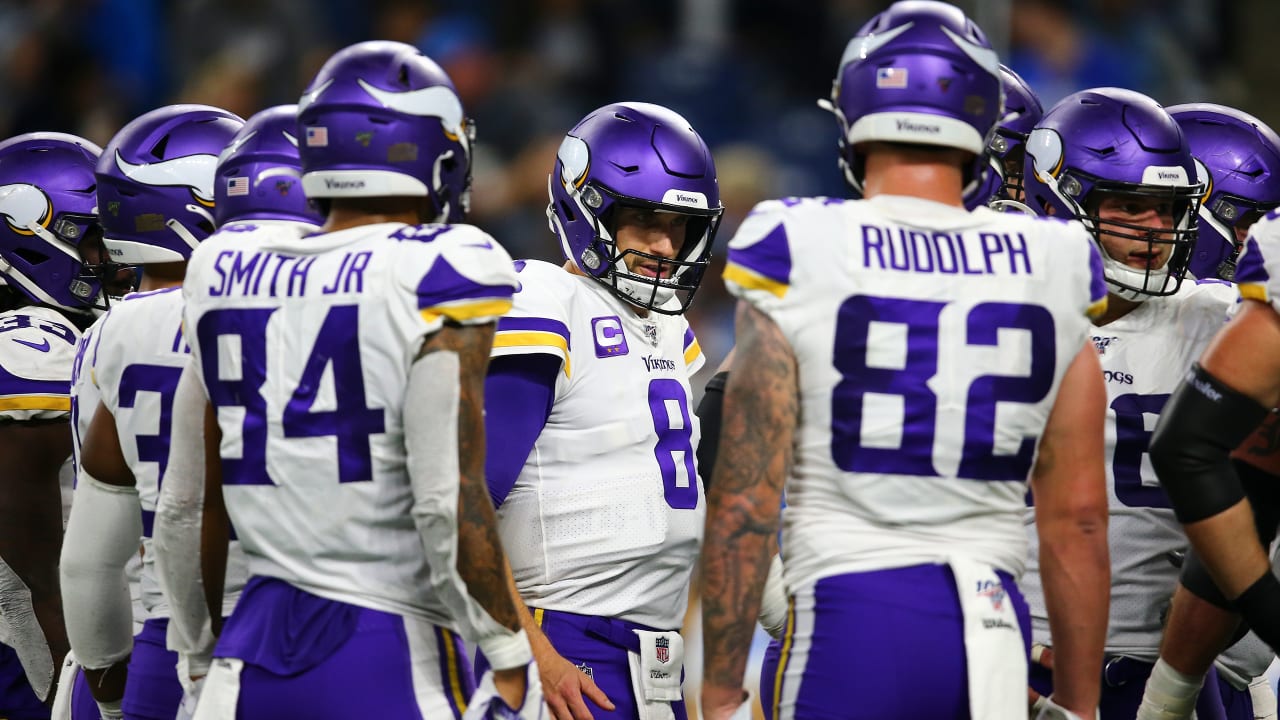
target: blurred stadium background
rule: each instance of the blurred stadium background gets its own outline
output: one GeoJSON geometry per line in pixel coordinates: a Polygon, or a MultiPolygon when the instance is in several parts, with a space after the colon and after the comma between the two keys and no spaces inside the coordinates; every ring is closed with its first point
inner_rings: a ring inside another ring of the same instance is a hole
{"type": "MultiPolygon", "coordinates": [[[[760,199],[778,196],[845,193],[834,160],[835,124],[813,101],[827,93],[844,45],[861,24],[889,3],[884,0],[254,0],[6,0],[0,7],[0,137],[36,130],[72,131],[104,145],[121,125],[142,112],[170,102],[201,102],[223,107],[245,116],[271,105],[295,101],[317,68],[333,50],[367,38],[393,39],[416,45],[448,70],[479,130],[473,221],[498,236],[515,257],[560,258],[544,218],[546,179],[561,135],[585,113],[612,100],[661,102],[684,114],[713,147],[727,212],[717,246],[724,247],[742,216],[760,199]]],[[[1280,4],[1269,0],[956,0],[985,29],[1007,63],[1024,76],[1048,105],[1085,86],[1118,85],[1146,92],[1164,104],[1210,99],[1239,107],[1273,124],[1280,116],[1280,95],[1262,90],[1275,80],[1267,45],[1280,22],[1280,4]]],[[[709,360],[703,381],[732,344],[732,306],[719,281],[709,279],[692,308],[691,320],[709,360]]]]}
{"type": "MultiPolygon", "coordinates": [[[[319,66],[334,50],[364,39],[392,39],[416,45],[448,70],[478,128],[473,221],[498,237],[514,256],[561,261],[545,220],[546,179],[561,137],[583,114],[610,101],[655,101],[683,113],[713,148],[727,212],[718,240],[716,277],[709,277],[689,315],[709,362],[698,380],[704,382],[732,344],[732,304],[717,278],[724,247],[742,217],[761,199],[790,195],[844,195],[834,154],[835,124],[813,101],[827,94],[845,43],[866,20],[890,3],[884,0],[258,0],[0,0],[0,138],[38,129],[72,132],[104,145],[119,127],[142,112],[170,102],[199,102],[223,107],[246,117],[270,105],[294,102],[319,66]]],[[[1275,126],[1280,120],[1280,94],[1268,90],[1276,80],[1273,56],[1267,49],[1280,22],[1280,4],[1272,0],[954,0],[984,28],[1005,62],[1025,77],[1048,107],[1066,94],[1086,87],[1117,85],[1145,92],[1165,105],[1210,100],[1238,107],[1275,126]]],[[[695,697],[700,651],[696,630],[690,638],[690,697],[695,697]]],[[[760,642],[749,675],[758,668],[760,642]]]]}

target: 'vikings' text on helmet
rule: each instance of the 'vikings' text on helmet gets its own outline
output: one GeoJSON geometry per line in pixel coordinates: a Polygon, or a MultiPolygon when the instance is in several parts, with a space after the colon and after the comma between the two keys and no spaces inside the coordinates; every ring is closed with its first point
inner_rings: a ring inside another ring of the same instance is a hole
{"type": "Polygon", "coordinates": [[[1099,243],[1110,292],[1133,301],[1176,293],[1185,274],[1196,236],[1196,216],[1203,187],[1183,132],[1165,110],[1152,99],[1134,91],[1116,88],[1099,88],[1073,93],[1049,110],[1028,137],[1024,167],[1026,203],[1037,212],[1081,220],[1099,243]],[[1167,200],[1171,209],[1171,227],[1155,227],[1100,218],[1098,206],[1109,195],[1167,200]],[[1102,241],[1102,235],[1145,242],[1151,255],[1162,254],[1165,245],[1169,246],[1168,260],[1158,267],[1136,267],[1107,253],[1102,241]]]}
{"type": "Polygon", "coordinates": [[[1002,112],[1003,97],[997,56],[980,29],[955,6],[930,0],[901,0],[861,27],[844,52],[829,101],[819,103],[835,114],[839,130],[839,162],[847,183],[857,193],[862,194],[863,160],[858,145],[875,141],[955,148],[974,154],[967,181],[966,197],[977,195],[989,162],[984,154],[1002,112]]]}
{"type": "Polygon", "coordinates": [[[704,141],[681,115],[661,106],[628,101],[605,106],[587,115],[563,138],[549,181],[550,202],[547,211],[552,231],[559,237],[564,255],[584,273],[605,285],[617,296],[641,308],[665,314],[683,314],[695,295],[708,265],[713,238],[723,211],[712,157],[704,141]],[[617,209],[626,206],[686,215],[685,236],[674,258],[663,258],[629,249],[620,251],[615,238],[617,209]],[[654,277],[628,269],[628,255],[653,263],[660,269],[654,277]]]}
{"type": "Polygon", "coordinates": [[[389,41],[370,41],[354,44],[334,54],[322,67],[298,103],[298,127],[305,193],[312,199],[368,197],[425,197],[431,204],[428,221],[455,223],[463,220],[469,209],[474,124],[467,118],[450,78],[437,64],[410,45],[389,41]]]}

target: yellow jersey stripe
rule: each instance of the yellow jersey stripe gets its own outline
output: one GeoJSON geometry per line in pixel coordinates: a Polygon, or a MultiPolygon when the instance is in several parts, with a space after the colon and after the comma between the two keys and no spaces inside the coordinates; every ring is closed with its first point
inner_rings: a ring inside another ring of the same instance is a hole
{"type": "Polygon", "coordinates": [[[1265,285],[1252,283],[1238,285],[1238,290],[1241,297],[1245,299],[1256,300],[1264,302],[1268,302],[1268,297],[1265,285]]]}
{"type": "Polygon", "coordinates": [[[69,396],[32,395],[22,396],[0,397],[0,411],[17,410],[29,410],[70,411],[71,401],[69,396]]]}
{"type": "Polygon", "coordinates": [[[543,623],[544,613],[544,609],[540,608],[533,608],[533,616],[535,623],[538,627],[542,627],[543,623]]]}
{"type": "Polygon", "coordinates": [[[459,712],[465,712],[467,704],[467,697],[463,691],[458,659],[453,634],[445,628],[439,628],[442,636],[445,653],[445,663],[447,670],[449,689],[455,705],[459,708],[459,712]]]}
{"type": "Polygon", "coordinates": [[[698,341],[695,339],[691,345],[685,350],[684,357],[686,365],[692,364],[702,352],[698,341]]]}
{"type": "Polygon", "coordinates": [[[489,299],[465,303],[439,305],[420,310],[421,316],[428,322],[434,322],[442,316],[452,320],[461,322],[485,316],[501,316],[510,310],[513,302],[508,298],[502,299],[489,299]]]}
{"type": "Polygon", "coordinates": [[[777,670],[774,679],[774,700],[772,717],[778,718],[781,703],[783,679],[792,647],[795,628],[795,607],[794,596],[788,600],[788,609],[787,622],[777,670]]]}
{"type": "Polygon", "coordinates": [[[764,290],[780,298],[784,297],[790,285],[766,277],[740,265],[729,263],[725,268],[723,275],[724,280],[734,283],[748,290],[764,290]]]}
{"type": "Polygon", "coordinates": [[[1087,317],[1095,319],[1100,317],[1106,312],[1108,305],[1108,300],[1105,295],[1103,298],[1089,305],[1086,311],[1087,317]]]}
{"type": "Polygon", "coordinates": [[[528,347],[552,347],[558,350],[564,361],[564,370],[566,377],[570,377],[570,357],[567,340],[560,334],[548,331],[505,331],[496,333],[493,348],[528,347]]]}

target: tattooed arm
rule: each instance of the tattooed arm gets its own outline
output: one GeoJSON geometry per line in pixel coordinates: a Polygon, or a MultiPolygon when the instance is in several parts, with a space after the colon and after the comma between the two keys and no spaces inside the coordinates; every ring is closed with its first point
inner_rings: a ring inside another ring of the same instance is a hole
{"type": "Polygon", "coordinates": [[[421,534],[432,570],[432,588],[450,608],[468,640],[478,643],[491,660],[498,692],[511,707],[520,707],[524,698],[529,649],[523,634],[516,636],[521,627],[507,579],[507,562],[496,527],[496,519],[485,481],[484,382],[495,330],[493,323],[477,326],[446,326],[426,339],[411,370],[404,412],[404,426],[410,478],[414,496],[413,516],[421,534]]]}
{"type": "Polygon", "coordinates": [[[736,315],[737,356],[725,392],[719,456],[708,496],[705,538],[700,562],[705,663],[702,696],[704,718],[728,718],[745,699],[742,683],[754,626],[769,565],[772,540],[776,532],[782,488],[792,459],[794,434],[799,416],[796,360],[781,330],[763,313],[744,302],[739,302],[736,315]]]}

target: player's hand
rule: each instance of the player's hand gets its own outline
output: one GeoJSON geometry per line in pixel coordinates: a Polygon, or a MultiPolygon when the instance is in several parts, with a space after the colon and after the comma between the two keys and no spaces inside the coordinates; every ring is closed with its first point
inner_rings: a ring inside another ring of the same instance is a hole
{"type": "Polygon", "coordinates": [[[748,703],[749,695],[746,690],[739,688],[735,689],[703,684],[701,691],[702,720],[729,720],[738,716],[744,707],[748,709],[743,717],[751,717],[748,703]]]}
{"type": "Polygon", "coordinates": [[[191,720],[194,716],[205,680],[204,676],[193,678],[183,683],[183,695],[174,720],[191,720]]]}
{"type": "Polygon", "coordinates": [[[1050,671],[1054,669],[1054,655],[1051,647],[1039,644],[1033,644],[1032,648],[1031,657],[1031,661],[1050,671]]]}
{"type": "Polygon", "coordinates": [[[1054,702],[1051,696],[1039,696],[1033,707],[1033,712],[1031,716],[1034,720],[1084,720],[1084,718],[1093,718],[1097,716],[1096,711],[1082,716],[1063,707],[1054,702]]]}
{"type": "Polygon", "coordinates": [[[545,720],[548,714],[547,706],[544,700],[538,667],[536,661],[522,667],[499,671],[490,670],[485,673],[463,716],[463,720],[545,720]]]}
{"type": "Polygon", "coordinates": [[[592,720],[593,716],[586,701],[588,699],[598,707],[611,711],[616,708],[608,697],[595,683],[593,679],[580,670],[575,665],[551,649],[537,659],[541,676],[541,685],[546,702],[555,720],[592,720]]]}

